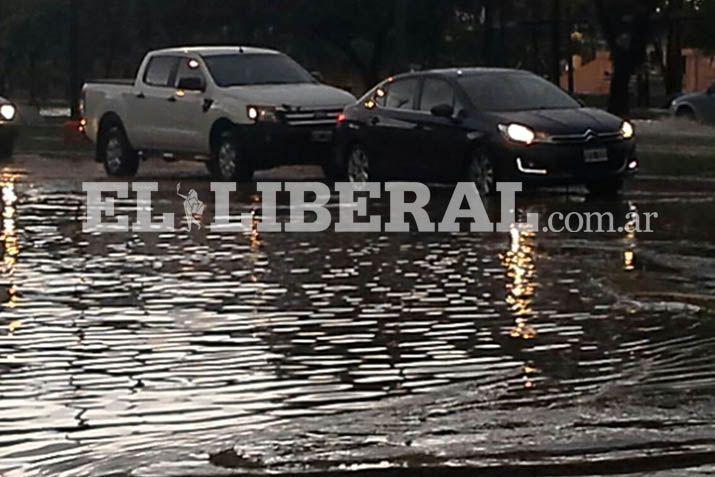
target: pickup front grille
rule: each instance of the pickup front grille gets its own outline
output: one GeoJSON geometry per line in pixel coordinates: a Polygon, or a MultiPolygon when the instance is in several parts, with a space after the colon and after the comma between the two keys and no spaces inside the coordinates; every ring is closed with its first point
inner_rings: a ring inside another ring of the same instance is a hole
{"type": "Polygon", "coordinates": [[[338,117],[342,111],[342,109],[317,109],[315,110],[305,110],[287,111],[282,114],[285,123],[291,126],[335,126],[338,117]]]}

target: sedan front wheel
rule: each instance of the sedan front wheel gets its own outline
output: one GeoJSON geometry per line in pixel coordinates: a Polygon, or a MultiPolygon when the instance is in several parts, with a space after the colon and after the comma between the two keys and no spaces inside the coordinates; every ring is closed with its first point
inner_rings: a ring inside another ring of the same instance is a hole
{"type": "Polygon", "coordinates": [[[364,184],[370,180],[370,167],[369,158],[367,153],[361,145],[355,145],[349,154],[347,162],[347,176],[349,181],[355,184],[364,184]]]}

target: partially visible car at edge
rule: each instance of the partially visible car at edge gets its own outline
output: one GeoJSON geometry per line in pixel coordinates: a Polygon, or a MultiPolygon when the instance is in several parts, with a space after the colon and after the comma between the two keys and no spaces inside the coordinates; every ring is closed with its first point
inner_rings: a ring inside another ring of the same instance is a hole
{"type": "Polygon", "coordinates": [[[683,94],[672,101],[670,108],[671,114],[676,117],[689,120],[715,124],[715,83],[705,91],[683,94]]]}
{"type": "Polygon", "coordinates": [[[15,105],[5,98],[0,97],[0,157],[8,157],[12,155],[16,138],[18,133],[17,127],[18,119],[17,109],[15,105]]]}
{"type": "Polygon", "coordinates": [[[482,195],[494,194],[497,181],[519,181],[529,184],[585,184],[594,194],[620,191],[624,179],[638,170],[633,125],[602,110],[584,107],[560,89],[534,74],[519,70],[483,68],[454,68],[403,74],[380,83],[356,103],[346,108],[340,117],[336,138],[336,168],[342,169],[349,180],[359,182],[380,178],[417,178],[433,182],[461,180],[474,181],[482,195]]]}
{"type": "Polygon", "coordinates": [[[96,158],[111,176],[131,176],[137,173],[141,157],[160,156],[168,160],[191,159],[204,161],[214,177],[224,180],[251,180],[254,171],[289,164],[326,164],[330,159],[336,119],[345,106],[356,100],[350,93],[321,83],[291,58],[273,50],[244,47],[186,47],[154,51],[147,54],[140,67],[135,80],[90,82],[83,87],[81,107],[86,134],[96,145],[96,158]]]}

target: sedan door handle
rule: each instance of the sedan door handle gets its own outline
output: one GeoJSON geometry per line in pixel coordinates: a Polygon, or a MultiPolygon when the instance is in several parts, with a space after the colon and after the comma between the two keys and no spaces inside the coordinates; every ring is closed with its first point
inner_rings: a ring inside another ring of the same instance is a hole
{"type": "Polygon", "coordinates": [[[177,100],[174,96],[170,96],[167,100],[172,103],[177,101],[177,100]]]}
{"type": "Polygon", "coordinates": [[[145,99],[146,96],[145,96],[143,92],[136,93],[136,98],[141,99],[145,99]]]}
{"type": "Polygon", "coordinates": [[[370,124],[374,126],[378,124],[379,124],[380,120],[379,117],[372,117],[370,121],[370,124]]]}

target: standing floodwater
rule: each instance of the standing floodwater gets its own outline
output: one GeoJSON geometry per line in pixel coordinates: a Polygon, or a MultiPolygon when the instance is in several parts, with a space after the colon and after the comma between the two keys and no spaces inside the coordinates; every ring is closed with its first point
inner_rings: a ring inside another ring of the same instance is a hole
{"type": "MultiPolygon", "coordinates": [[[[153,235],[83,235],[84,196],[76,176],[91,180],[102,172],[86,162],[70,177],[40,159],[29,164],[19,161],[2,168],[2,274],[0,278],[0,472],[7,476],[182,475],[220,474],[230,468],[245,471],[316,471],[402,465],[495,467],[530,466],[533,475],[586,475],[692,467],[711,470],[715,460],[715,299],[715,226],[711,220],[713,182],[639,180],[622,199],[587,201],[581,192],[551,191],[520,197],[520,207],[541,211],[611,211],[617,217],[632,209],[660,212],[653,234],[550,234],[517,230],[503,234],[211,234],[205,227],[153,235]]],[[[159,205],[183,214],[183,199],[176,197],[176,183],[202,198],[211,196],[206,179],[190,171],[146,171],[147,179],[160,179],[159,205]]],[[[237,193],[235,206],[243,211],[259,207],[252,193],[237,193]]],[[[449,192],[435,187],[432,214],[445,207],[449,192]]],[[[117,201],[118,210],[134,210],[135,202],[117,201]]]]}

